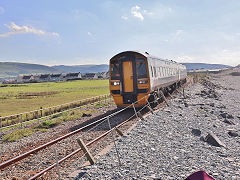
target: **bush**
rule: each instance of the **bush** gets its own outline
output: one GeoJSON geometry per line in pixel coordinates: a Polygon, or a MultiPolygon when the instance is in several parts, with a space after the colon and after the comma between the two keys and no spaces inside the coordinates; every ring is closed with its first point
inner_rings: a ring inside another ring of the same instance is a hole
{"type": "Polygon", "coordinates": [[[57,120],[53,119],[55,120],[50,120],[44,121],[34,127],[34,129],[47,129],[55,127],[57,125],[62,123],[63,121],[60,119],[55,119],[57,120]]]}

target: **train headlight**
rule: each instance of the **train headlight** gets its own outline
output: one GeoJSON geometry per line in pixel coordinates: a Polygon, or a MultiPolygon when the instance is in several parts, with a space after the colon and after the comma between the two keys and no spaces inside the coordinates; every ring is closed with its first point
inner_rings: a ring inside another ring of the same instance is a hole
{"type": "Polygon", "coordinates": [[[111,82],[111,85],[115,86],[120,85],[120,82],[111,82]]]}
{"type": "Polygon", "coordinates": [[[144,84],[148,83],[148,80],[143,80],[145,81],[140,80],[142,81],[138,81],[138,84],[144,84]]]}

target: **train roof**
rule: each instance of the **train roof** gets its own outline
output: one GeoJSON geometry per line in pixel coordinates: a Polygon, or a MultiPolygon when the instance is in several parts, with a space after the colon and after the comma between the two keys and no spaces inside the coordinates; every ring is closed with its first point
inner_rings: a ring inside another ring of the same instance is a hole
{"type": "Polygon", "coordinates": [[[165,59],[159,58],[155,56],[150,55],[148,52],[134,51],[124,51],[122,52],[121,52],[117,54],[110,59],[110,61],[116,57],[117,56],[122,55],[120,54],[131,53],[136,53],[141,55],[147,58],[149,58],[158,59],[166,62],[179,64],[183,66],[186,66],[182,64],[172,60],[165,59]]]}

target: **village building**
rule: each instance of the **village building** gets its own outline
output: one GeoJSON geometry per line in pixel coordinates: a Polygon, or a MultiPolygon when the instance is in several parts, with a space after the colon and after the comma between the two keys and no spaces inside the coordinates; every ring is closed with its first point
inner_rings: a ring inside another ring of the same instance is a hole
{"type": "Polygon", "coordinates": [[[101,79],[99,78],[104,79],[108,79],[109,77],[109,71],[107,72],[103,72],[99,73],[98,78],[101,79]]]}
{"type": "Polygon", "coordinates": [[[66,74],[64,78],[66,82],[67,81],[76,80],[81,80],[82,78],[82,76],[80,72],[78,73],[70,73],[66,74]]]}
{"type": "Polygon", "coordinates": [[[98,79],[98,74],[96,73],[87,73],[82,77],[85,79],[98,79]]]}
{"type": "Polygon", "coordinates": [[[39,82],[46,82],[50,81],[50,74],[41,74],[39,77],[39,82]]]}
{"type": "Polygon", "coordinates": [[[32,75],[24,75],[22,76],[18,76],[17,81],[16,79],[17,83],[29,83],[31,81],[32,75]]]}
{"type": "Polygon", "coordinates": [[[51,74],[50,76],[50,80],[54,82],[59,81],[63,81],[63,75],[61,74],[51,74]]]}

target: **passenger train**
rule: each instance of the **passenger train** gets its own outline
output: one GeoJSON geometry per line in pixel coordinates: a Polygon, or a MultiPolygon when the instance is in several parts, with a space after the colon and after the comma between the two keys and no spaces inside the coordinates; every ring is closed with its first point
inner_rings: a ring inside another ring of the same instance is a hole
{"type": "Polygon", "coordinates": [[[124,107],[134,103],[136,107],[142,106],[147,103],[147,99],[144,97],[160,89],[164,89],[170,86],[175,86],[186,81],[187,72],[185,66],[174,61],[170,60],[166,60],[154,57],[150,55],[146,52],[142,53],[134,51],[126,51],[118,54],[114,56],[110,59],[110,69],[109,80],[110,92],[113,97],[115,102],[118,107],[124,107]]]}

